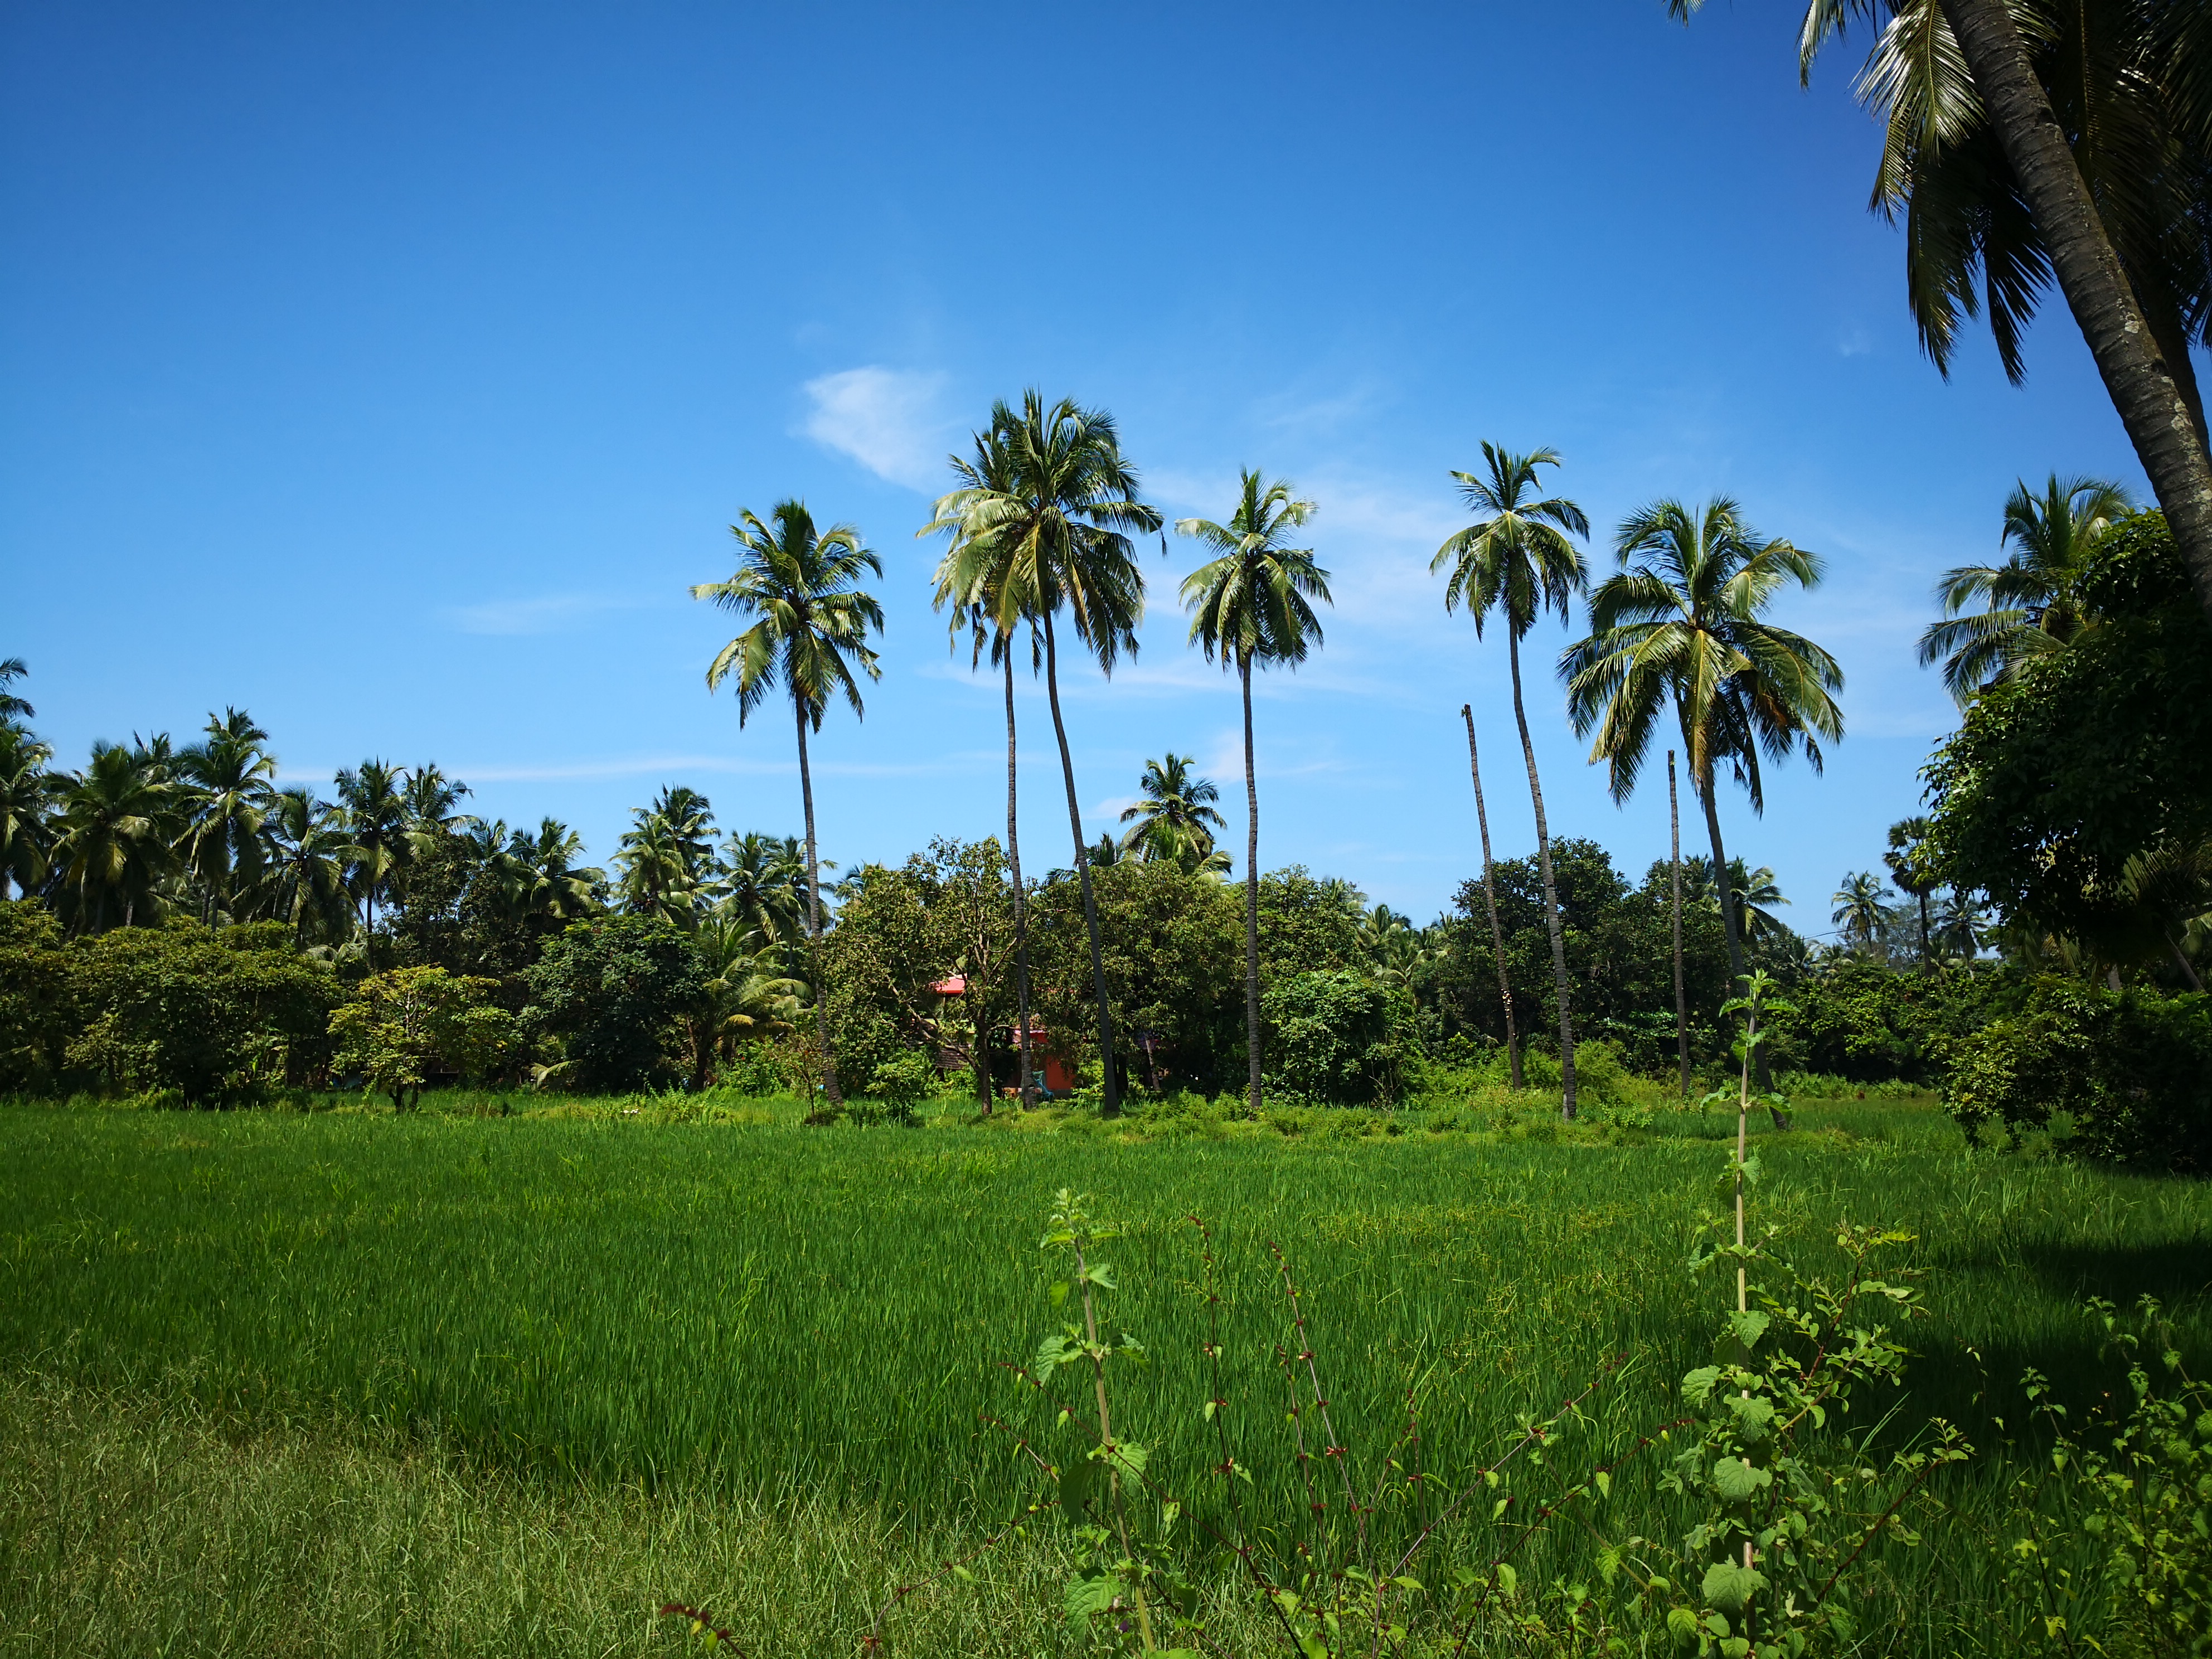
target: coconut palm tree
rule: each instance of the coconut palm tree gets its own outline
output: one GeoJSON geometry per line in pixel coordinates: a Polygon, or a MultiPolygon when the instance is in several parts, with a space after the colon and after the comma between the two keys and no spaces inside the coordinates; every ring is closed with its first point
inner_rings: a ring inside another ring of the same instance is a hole
{"type": "Polygon", "coordinates": [[[1219,799],[1218,785],[1192,775],[1194,757],[1168,753],[1164,761],[1148,759],[1139,781],[1140,800],[1121,813],[1121,822],[1130,826],[1119,839],[1121,851],[1137,854],[1142,861],[1176,861],[1189,848],[1201,857],[1213,849],[1213,830],[1225,823],[1212,804],[1219,799]]]}
{"type": "Polygon", "coordinates": [[[696,930],[696,945],[708,970],[702,1004],[685,1019],[692,1066],[690,1083],[695,1091],[705,1086],[716,1060],[732,1059],[741,1043],[782,1036],[794,1028],[807,988],[803,981],[779,974],[776,942],[732,916],[718,915],[703,918],[696,930]]]}
{"type": "MultiPolygon", "coordinates": [[[[1177,532],[1196,538],[1216,556],[1182,583],[1182,599],[1192,617],[1188,637],[1212,661],[1237,675],[1241,694],[1248,822],[1245,887],[1246,983],[1249,1105],[1256,1114],[1261,1105],[1262,1043],[1258,973],[1258,819],[1251,689],[1253,670],[1280,665],[1295,668],[1323,638],[1313,602],[1330,603],[1327,571],[1317,565],[1311,550],[1289,545],[1316,511],[1314,502],[1298,498],[1288,481],[1267,482],[1257,469],[1245,469],[1241,474],[1239,499],[1226,524],[1195,518],[1177,520],[1177,532]]],[[[1160,823],[1166,809],[1164,797],[1155,797],[1146,823],[1160,823]]],[[[1202,810],[1181,833],[1204,832],[1202,810]]],[[[1147,811],[1142,805],[1124,814],[1125,820],[1147,811]]]]}
{"type": "MultiPolygon", "coordinates": [[[[1664,711],[1671,705],[1682,740],[1690,783],[1705,812],[1715,871],[1729,871],[1717,808],[1716,781],[1724,764],[1745,789],[1754,813],[1764,811],[1760,757],[1778,762],[1801,749],[1817,773],[1825,763],[1820,742],[1840,740],[1844,718],[1835,699],[1844,677],[1833,657],[1807,638],[1767,621],[1764,614],[1787,586],[1817,586],[1822,569],[1818,556],[1753,532],[1734,500],[1720,496],[1695,514],[1676,500],[1661,500],[1628,516],[1615,538],[1620,570],[1599,586],[1590,602],[1590,635],[1564,652],[1559,663],[1577,732],[1596,734],[1590,758],[1605,761],[1614,799],[1631,795],[1664,711]]],[[[1743,932],[1733,881],[1719,883],[1732,980],[1744,975],[1743,932]]]]}
{"type": "Polygon", "coordinates": [[[262,821],[275,793],[276,759],[266,750],[268,734],[243,711],[228,708],[222,719],[210,716],[204,739],[178,754],[177,766],[190,816],[180,849],[187,870],[201,886],[204,921],[211,922],[231,915],[237,895],[257,883],[263,849],[262,821]]]}
{"type": "Polygon", "coordinates": [[[963,519],[960,514],[975,502],[1002,501],[1018,491],[1012,446],[999,427],[974,435],[973,458],[949,457],[960,487],[937,504],[931,520],[916,535],[949,532],[951,544],[935,574],[934,607],[951,608],[950,635],[955,648],[964,629],[968,635],[973,672],[988,649],[993,666],[1001,671],[1006,731],[1006,847],[1013,910],[1017,1004],[1015,1034],[1018,1059],[1017,1098],[1025,1109],[1035,1103],[1030,977],[1027,894],[1021,871],[1018,803],[1018,740],[1014,687],[1016,630],[1026,623],[1032,674],[1042,667],[1042,637],[1035,617],[1005,602],[1005,588],[1016,544],[963,519]]]}
{"type": "Polygon", "coordinates": [[[659,915],[687,930],[694,927],[705,908],[716,875],[712,840],[713,819],[709,800],[684,786],[665,787],[652,805],[635,810],[633,828],[622,836],[614,862],[622,872],[618,889],[626,908],[635,914],[659,915]]]}
{"type": "Polygon", "coordinates": [[[2084,477],[2062,478],[2053,473],[2039,497],[2021,481],[2006,502],[2002,542],[2014,550],[2002,564],[1959,567],[1945,573],[1935,589],[1945,617],[1923,632],[1917,653],[1923,666],[1942,663],[1944,684],[1961,707],[1989,685],[2013,676],[2027,662],[2063,647],[2091,623],[2080,598],[2080,583],[2095,549],[2115,521],[2131,509],[2127,494],[2117,484],[2084,477]]]}
{"type": "Polygon", "coordinates": [[[1005,446],[1003,466],[988,469],[937,501],[933,521],[951,526],[969,562],[994,568],[995,580],[962,576],[952,591],[990,605],[993,625],[1011,636],[1024,619],[1042,630],[1048,695],[1062,769],[1077,875],[1083,890],[1103,1073],[1103,1112],[1112,1116],[1120,1110],[1112,1019],[1086,842],[1058,690],[1057,617],[1064,609],[1083,647],[1108,676],[1123,653],[1134,656],[1146,595],[1129,532],[1156,533],[1164,522],[1158,510],[1140,501],[1138,475],[1122,455],[1113,417],[1065,399],[1048,407],[1035,389],[1024,392],[1018,412],[1003,402],[994,406],[988,442],[1005,446]]]}
{"type": "Polygon", "coordinates": [[[1830,920],[1839,927],[1845,940],[1862,953],[1871,957],[1877,951],[1890,915],[1881,880],[1870,872],[1863,872],[1847,875],[1841,887],[1831,896],[1835,906],[1830,920]]]}
{"type": "Polygon", "coordinates": [[[1671,937],[1677,1032],[1679,1091],[1686,1106],[1691,1086],[1682,920],[1684,898],[1683,863],[1680,848],[1679,801],[1675,750],[1669,747],[1667,755],[1670,828],[1671,937]]]}
{"type": "Polygon", "coordinates": [[[33,890],[45,879],[53,839],[53,815],[64,781],[47,769],[52,751],[20,726],[0,723],[0,902],[33,890]]]}
{"type": "Polygon", "coordinates": [[[1976,896],[1954,887],[1936,908],[1933,919],[1933,937],[1936,945],[1948,955],[1969,962],[1979,953],[1990,927],[1985,905],[1976,896]]]}
{"type": "Polygon", "coordinates": [[[558,927],[593,915],[601,908],[601,893],[607,881],[604,870],[578,864],[585,850],[581,838],[567,825],[549,816],[543,817],[536,834],[514,830],[508,852],[520,868],[522,912],[558,927]]]}
{"type": "Polygon", "coordinates": [[[1929,896],[1941,882],[1929,866],[1927,844],[1931,828],[1926,817],[1915,817],[1894,823],[1888,830],[1883,862],[1897,888],[1916,897],[1918,913],[1920,954],[1923,973],[1934,971],[1929,896]]]}
{"type": "Polygon", "coordinates": [[[375,905],[379,895],[387,891],[414,850],[406,794],[407,770],[374,758],[336,775],[336,789],[351,842],[347,873],[348,885],[362,910],[362,944],[372,972],[374,968],[375,905]]]}
{"type": "Polygon", "coordinates": [[[0,659],[0,726],[18,726],[35,715],[35,708],[10,689],[15,682],[27,676],[27,666],[21,656],[0,659]]]}
{"type": "Polygon", "coordinates": [[[178,866],[173,847],[180,815],[175,785],[169,780],[158,739],[154,746],[96,745],[88,769],[68,783],[52,860],[55,893],[64,918],[79,931],[94,932],[155,922],[166,907],[161,888],[178,866]]]}
{"type": "Polygon", "coordinates": [[[803,850],[792,842],[748,832],[729,836],[721,850],[714,887],[715,915],[757,933],[770,944],[781,945],[804,935],[805,862],[803,850]]]}
{"type": "Polygon", "coordinates": [[[330,944],[344,939],[353,918],[346,887],[346,868],[354,851],[342,811],[318,800],[310,789],[296,787],[276,791],[262,813],[264,850],[259,860],[258,878],[249,902],[252,914],[283,921],[293,927],[296,941],[304,947],[313,936],[330,944]]]}
{"type": "Polygon", "coordinates": [[[1464,604],[1480,635],[1490,611],[1497,608],[1506,623],[1514,709],[1529,780],[1547,925],[1553,950],[1560,1041],[1564,1118],[1577,1116],[1571,996],[1540,780],[1525,713],[1518,658],[1518,645],[1545,609],[1555,610],[1564,621],[1587,582],[1583,561],[1573,538],[1588,537],[1588,521],[1581,508],[1569,499],[1540,495],[1538,468],[1560,465],[1557,452],[1543,447],[1522,456],[1486,441],[1482,445],[1486,476],[1455,471],[1463,501],[1479,517],[1440,547],[1431,570],[1452,567],[1445,594],[1448,612],[1464,604]]]}
{"type": "Polygon", "coordinates": [[[863,569],[881,576],[882,566],[854,526],[840,524],[822,531],[802,501],[780,501],[771,511],[772,526],[747,511],[730,530],[740,550],[736,571],[728,580],[692,586],[693,598],[710,600],[753,624],[724,647],[706,671],[709,693],[735,678],[742,729],[750,714],[781,685],[791,702],[796,730],[805,823],[810,966],[826,1093],[832,1110],[842,1107],[819,969],[822,929],[818,850],[807,744],[808,727],[818,732],[829,703],[841,695],[859,719],[865,711],[854,670],[877,680],[882,672],[866,639],[883,628],[883,612],[875,599],[855,585],[863,569]]]}
{"type": "MultiPolygon", "coordinates": [[[[1892,126],[1874,205],[1893,214],[1910,198],[1909,275],[1923,320],[1972,306],[1973,266],[1979,258],[2001,343],[2047,279],[2056,278],[2172,531],[2202,605],[2212,617],[2212,475],[2199,409],[2181,384],[2190,337],[2202,337],[2203,289],[2197,275],[2208,211],[2205,134],[2212,131],[2212,80],[2198,70],[2204,47],[2201,7],[2077,4],[2061,27],[2022,21],[2008,0],[1808,0],[1801,35],[1801,74],[1853,16],[1888,21],[1861,82],[1892,126]],[[2094,17],[2119,21],[2120,38],[2092,48],[2094,17]],[[2166,297],[2182,301],[2188,325],[2160,313],[2166,297]],[[2082,92],[2053,100],[2053,86],[2082,92]],[[2115,234],[2134,222],[2140,234],[2115,234]]],[[[1670,13],[1685,19],[1703,0],[1668,0],[1670,13]]]]}

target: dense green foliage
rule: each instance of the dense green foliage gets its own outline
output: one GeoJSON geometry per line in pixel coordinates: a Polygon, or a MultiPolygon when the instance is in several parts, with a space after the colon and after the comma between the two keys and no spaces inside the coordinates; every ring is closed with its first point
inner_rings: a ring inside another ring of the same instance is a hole
{"type": "Polygon", "coordinates": [[[16,1087],[54,1087],[87,1082],[122,1092],[169,1091],[190,1104],[216,1103],[313,1075],[329,1054],[328,1018],[343,993],[327,967],[300,956],[281,924],[244,925],[216,931],[181,918],[161,927],[121,929],[65,940],[40,906],[17,900],[0,904],[0,1014],[6,1033],[0,1069],[16,1087]]]}
{"type": "Polygon", "coordinates": [[[1930,1085],[1941,1080],[1945,1066],[1943,1042],[1978,1030],[1996,1011],[2016,1003],[2022,988],[2017,976],[1990,969],[1977,970],[1952,967],[1930,974],[1899,973],[1879,963],[1861,961],[1839,963],[1791,988],[1786,1009],[1773,1015],[1772,1053],[1778,1066],[1868,1083],[1899,1079],[1930,1085]]]}
{"type": "Polygon", "coordinates": [[[1268,1077],[1272,1094],[1292,1101],[1357,1103],[1397,1098],[1401,1091],[1402,1055],[1391,1039],[1395,1019],[1389,990],[1376,978],[1346,969],[1295,974],[1279,980],[1263,995],[1261,1006],[1270,1035],[1268,1077]]]}
{"type": "Polygon", "coordinates": [[[656,915],[608,916],[574,924],[550,943],[526,976],[532,1000],[526,1012],[527,1022],[559,1040],[565,1066],[575,1085],[592,1091],[635,1089],[666,1071],[679,1021],[707,1001],[707,971],[692,943],[670,922],[656,915]]]}
{"type": "MultiPolygon", "coordinates": [[[[1631,887],[1603,848],[1588,839],[1568,837],[1553,842],[1553,866],[1570,976],[1576,987],[1577,1029],[1585,1038],[1613,1040],[1639,1071],[1662,1073],[1674,1062],[1675,1036],[1668,866],[1655,864],[1640,887],[1631,887]]],[[[1503,1045],[1504,1030],[1480,879],[1461,884],[1456,915],[1447,925],[1449,949],[1420,976],[1437,1005],[1439,1033],[1503,1045]]],[[[1536,860],[1500,860],[1494,871],[1518,1027],[1523,1035],[1547,1030],[1552,996],[1551,950],[1536,860]]],[[[1685,976],[1694,1055],[1702,1062],[1722,1052],[1717,1012],[1727,994],[1728,961],[1719,908],[1692,892],[1684,909],[1685,976]]]]}
{"type": "Polygon", "coordinates": [[[2165,945],[2122,889],[2128,860],[2165,842],[2192,845],[2212,835],[2212,629],[2194,603],[2163,519],[2145,514],[2124,521],[2104,538],[2085,578],[2081,600],[2091,620],[2065,648],[2039,655],[1976,698],[1928,766],[1933,859],[1948,881],[1987,893],[2007,919],[2034,932],[2081,940],[2107,961],[2162,967],[2165,945]]]}
{"type": "Polygon", "coordinates": [[[1993,1124],[2016,1137],[2035,1133],[2098,1156],[2197,1174],[2212,1173],[2212,998],[2113,993],[2051,977],[2036,981],[2014,1011],[1945,1044],[1949,1067],[1944,1097],[1952,1112],[1972,1131],[1993,1124]]]}

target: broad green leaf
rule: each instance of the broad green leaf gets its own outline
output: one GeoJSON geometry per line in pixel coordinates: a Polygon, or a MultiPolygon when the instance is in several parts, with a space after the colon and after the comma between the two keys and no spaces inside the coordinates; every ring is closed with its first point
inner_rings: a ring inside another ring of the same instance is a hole
{"type": "Polygon", "coordinates": [[[1724,1500],[1739,1503],[1772,1484],[1772,1475],[1768,1472],[1736,1457],[1723,1457],[1715,1461],[1711,1469],[1711,1480],[1724,1500]]]}
{"type": "Polygon", "coordinates": [[[1698,1630],[1698,1617],[1691,1609],[1682,1607],[1670,1608],[1667,1616],[1667,1626],[1669,1634],[1678,1641],[1687,1642],[1695,1639],[1698,1630]]]}
{"type": "Polygon", "coordinates": [[[1722,1370],[1717,1365],[1697,1368],[1686,1375],[1681,1386],[1681,1392],[1686,1401],[1693,1406],[1703,1406],[1710,1397],[1712,1390],[1720,1379],[1722,1370]]]}
{"type": "Polygon", "coordinates": [[[1776,1407],[1771,1401],[1761,1395],[1740,1395],[1728,1400],[1728,1407],[1738,1431],[1747,1441],[1755,1442],[1765,1438],[1776,1417],[1776,1407]]]}
{"type": "Polygon", "coordinates": [[[1707,1568],[1701,1587],[1703,1599],[1711,1605],[1729,1613],[1740,1613],[1754,1594],[1766,1587],[1768,1582],[1761,1573],[1733,1562],[1719,1562],[1707,1568]]]}
{"type": "Polygon", "coordinates": [[[1086,1459],[1072,1464],[1061,1472],[1059,1486],[1060,1504],[1070,1518],[1078,1518],[1097,1495],[1102,1471],[1097,1462],[1086,1459]]]}
{"type": "Polygon", "coordinates": [[[1064,1600],[1066,1613],[1070,1620],[1087,1622],[1091,1617],[1109,1608],[1120,1586],[1115,1574],[1101,1566],[1078,1573],[1066,1585],[1064,1600]]]}
{"type": "Polygon", "coordinates": [[[1729,1323],[1733,1333],[1747,1351],[1754,1349],[1770,1326],[1769,1316],[1762,1311],[1750,1310],[1729,1315],[1729,1323]]]}

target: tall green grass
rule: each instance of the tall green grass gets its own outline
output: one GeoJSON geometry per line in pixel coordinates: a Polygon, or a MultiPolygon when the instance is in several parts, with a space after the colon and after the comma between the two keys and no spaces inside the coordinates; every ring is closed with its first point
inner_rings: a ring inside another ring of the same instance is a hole
{"type": "MultiPolygon", "coordinates": [[[[1618,1358],[1598,1438],[1612,1447],[1674,1414],[1674,1383],[1709,1356],[1722,1296],[1683,1270],[1698,1217],[1717,1202],[1722,1120],[1669,1114],[1633,1144],[1567,1145],[1382,1133],[1358,1140],[1305,1133],[1126,1144],[1108,1133],[1041,1135],[592,1117],[135,1113],[0,1109],[0,1364],[15,1372],[176,1404],[248,1427],[330,1420],[437,1444],[490,1480],[552,1480],[758,1506],[818,1499],[927,1526],[1005,1514],[1024,1487],[1004,1438],[978,1416],[1035,1409],[996,1361],[1023,1359],[1053,1320],[1036,1238],[1052,1190],[1070,1185],[1132,1230],[1110,1254],[1124,1285],[1117,1310],[1155,1356],[1148,1377],[1116,1407],[1117,1425],[1184,1468],[1212,1462],[1196,1408],[1204,1394],[1189,1214],[1214,1224],[1228,1272],[1233,1437],[1279,1514],[1295,1507],[1268,1344],[1281,1332],[1279,1292],[1260,1245],[1279,1240],[1309,1292],[1310,1334],[1341,1416],[1385,1437],[1415,1385],[1431,1467],[1464,1470],[1497,1449],[1522,1413],[1547,1413],[1618,1358]]],[[[2083,1403],[2113,1386],[2078,1306],[2085,1295],[2167,1301],[2194,1363],[2212,1358],[2212,1192],[2201,1186],[1970,1152],[1925,1109],[1857,1100],[1801,1114],[1790,1133],[1765,1135],[1753,1217],[1781,1224],[1790,1249],[1817,1266],[1839,1217],[1913,1228],[1934,1304],[1889,1438],[1942,1414],[1993,1447],[1997,1416],[2020,1421],[2014,1380],[2031,1362],[2083,1403]]],[[[1994,1501],[2009,1468],[2002,1453],[1965,1481],[1994,1501]]],[[[1972,1564],[1951,1562],[1944,1594],[1969,1595],[1972,1564]]],[[[1628,1501],[1656,1503],[1647,1471],[1623,1484],[1628,1501]]]]}

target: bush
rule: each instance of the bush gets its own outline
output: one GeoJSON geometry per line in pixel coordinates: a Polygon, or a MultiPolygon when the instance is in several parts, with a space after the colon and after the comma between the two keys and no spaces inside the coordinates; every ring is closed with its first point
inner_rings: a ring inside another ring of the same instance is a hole
{"type": "Polygon", "coordinates": [[[1971,1135],[1999,1125],[2013,1137],[2040,1132],[2086,1155],[2197,1174],[2212,1171],[2212,998],[2199,994],[2166,997],[2129,990],[2114,993],[2056,979],[2035,981],[2021,1011],[1943,1045],[1951,1072],[1944,1088],[1945,1106],[1971,1135]]]}
{"type": "Polygon", "coordinates": [[[865,1094],[872,1099],[911,1105],[927,1099],[938,1090],[939,1068],[924,1054],[908,1049],[876,1066],[865,1094]]]}
{"type": "Polygon", "coordinates": [[[1390,994],[1381,982],[1349,970],[1301,973],[1268,989],[1262,997],[1262,1015],[1271,1030],[1267,1052],[1274,1064],[1267,1081],[1267,1091],[1284,1098],[1335,1104],[1357,1104],[1397,1097],[1399,1079],[1398,1055],[1390,1038],[1390,994]]]}
{"type": "Polygon", "coordinates": [[[368,976],[331,1018],[331,1032],[338,1045],[336,1064],[362,1077],[367,1087],[391,1096],[396,1110],[417,1103],[424,1083],[435,1075],[485,1084],[511,1076],[526,1054],[514,1014],[490,1002],[499,986],[491,979],[449,975],[442,968],[402,968],[368,976]]]}

